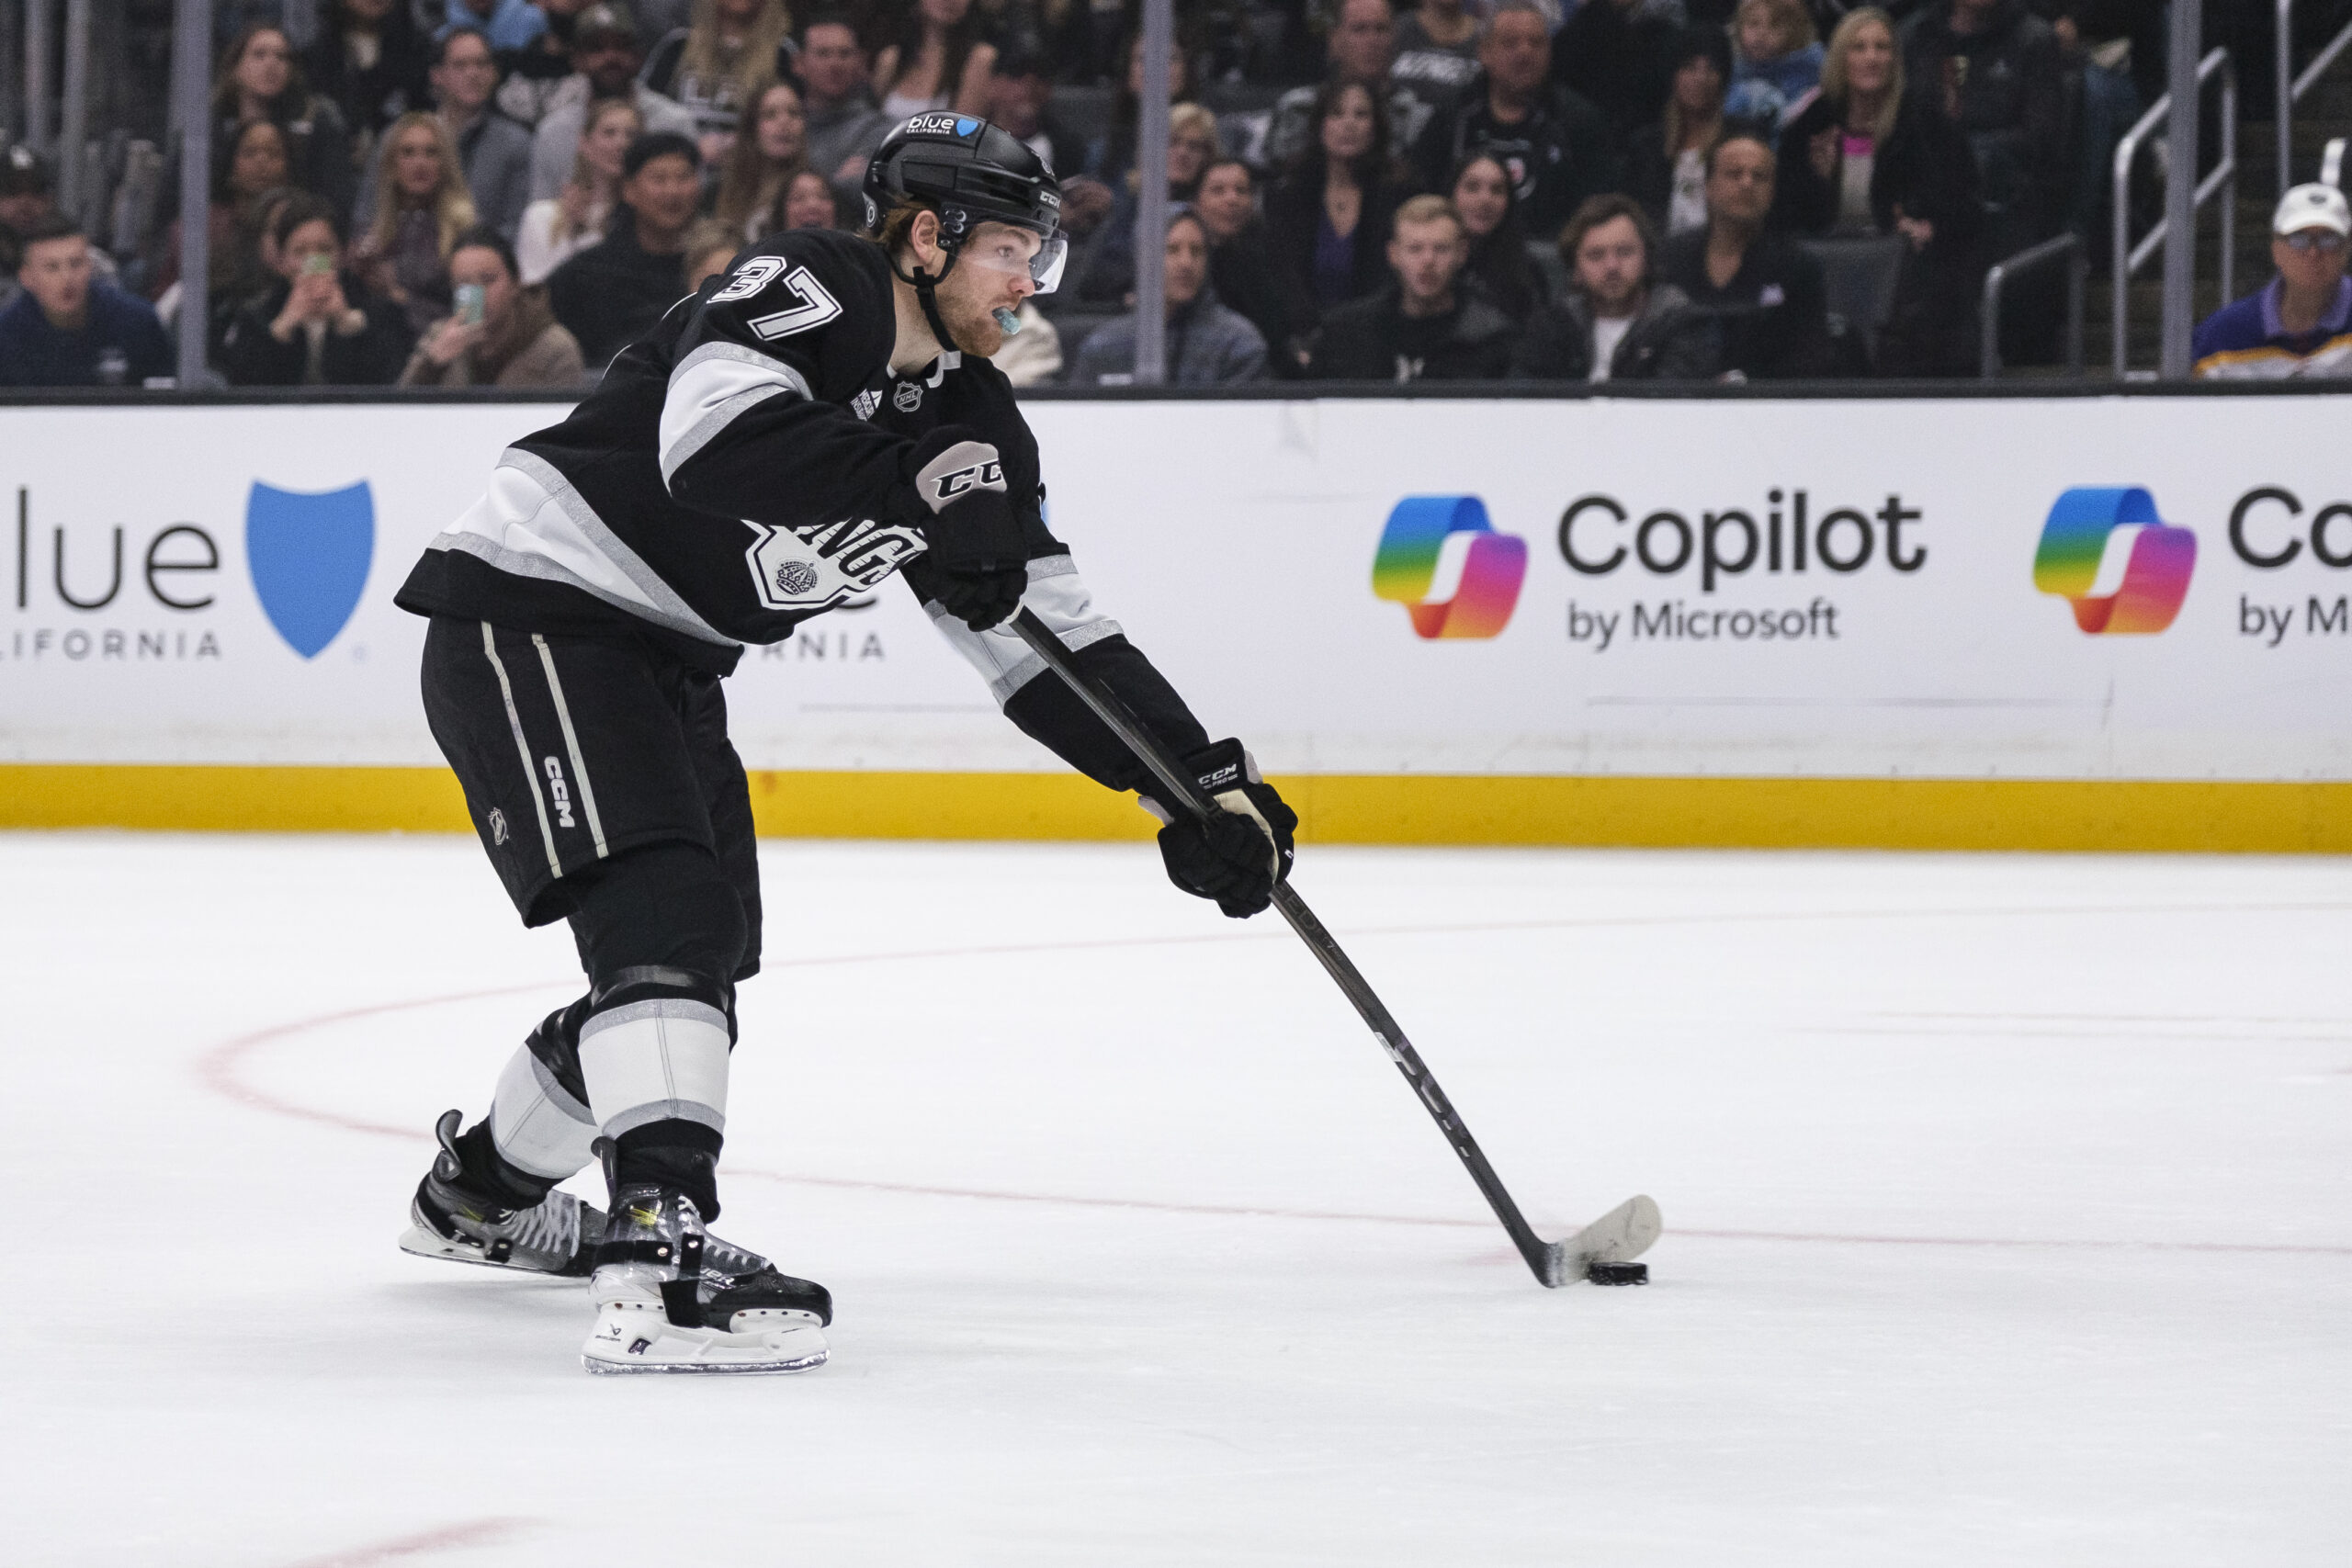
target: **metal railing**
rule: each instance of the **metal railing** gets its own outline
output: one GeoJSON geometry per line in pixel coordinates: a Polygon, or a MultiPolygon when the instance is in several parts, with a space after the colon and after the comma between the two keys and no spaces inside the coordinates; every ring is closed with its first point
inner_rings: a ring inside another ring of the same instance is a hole
{"type": "Polygon", "coordinates": [[[2086,369],[2085,310],[2087,262],[2082,237],[2068,231],[1996,263],[1987,272],[1983,288],[1980,312],[1981,325],[1980,379],[1997,380],[2002,368],[1998,344],[2003,295],[2007,283],[2064,258],[2068,263],[2068,364],[2070,374],[2079,380],[2086,369]]]}
{"type": "MultiPolygon", "coordinates": [[[[2131,174],[2141,146],[2169,116],[2171,95],[2160,96],[2117,144],[2112,165],[2112,369],[2117,380],[2124,378],[2128,369],[2129,285],[2132,276],[2164,243],[2169,220],[2160,219],[2134,247],[2129,238],[2131,174]]],[[[2221,78],[2221,156],[2214,169],[2195,186],[2192,213],[2220,195],[2221,251],[2221,292],[2225,302],[2231,295],[2233,277],[2233,217],[2236,175],[2237,96],[2235,75],[2227,49],[2215,48],[2199,62],[2196,80],[2200,93],[2211,76],[2221,78]]],[[[2169,171],[2169,177],[2177,177],[2181,171],[2169,171]]]]}
{"type": "Polygon", "coordinates": [[[2291,28],[2295,0],[2277,0],[2275,58],[2275,125],[2278,191],[2282,195],[2296,182],[2291,178],[2291,129],[2292,110],[2352,41],[2352,22],[2348,22],[2306,67],[2300,76],[2291,75],[2291,28]]]}

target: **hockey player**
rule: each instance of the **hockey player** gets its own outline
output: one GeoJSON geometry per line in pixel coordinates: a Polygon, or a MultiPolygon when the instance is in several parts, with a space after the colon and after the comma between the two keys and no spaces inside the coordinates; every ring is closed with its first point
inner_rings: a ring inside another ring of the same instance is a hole
{"type": "Polygon", "coordinates": [[[431,544],[397,601],[429,618],[422,680],[428,723],[461,784],[481,841],[526,925],[569,919],[587,977],[587,993],[538,1023],[499,1078],[487,1116],[464,1132],[454,1110],[435,1128],[442,1148],[416,1192],[403,1247],[422,1255],[560,1274],[590,1274],[594,1320],[582,1356],[590,1371],[781,1371],[823,1361],[829,1293],[713,1236],[738,986],[760,967],[761,904],[746,775],[729,739],[721,684],[747,642],[766,643],[898,575],[986,681],[1010,720],[1106,787],[1143,792],[1149,776],[1002,622],[1024,604],[1216,794],[1227,813],[1198,826],[1146,799],[1171,880],[1238,918],[1262,910],[1289,865],[1295,818],[1233,739],[1215,742],[1116,623],[1096,610],[1066,547],[1046,530],[1038,452],[1002,375],[989,363],[1023,299],[1056,286],[1064,254],[1057,180],[1027,146],[979,118],[929,112],[888,137],[865,178],[867,236],[796,230],[754,245],[624,352],[571,416],[506,450],[482,499],[431,544]],[[555,1190],[601,1154],[609,1214],[555,1190]]]}

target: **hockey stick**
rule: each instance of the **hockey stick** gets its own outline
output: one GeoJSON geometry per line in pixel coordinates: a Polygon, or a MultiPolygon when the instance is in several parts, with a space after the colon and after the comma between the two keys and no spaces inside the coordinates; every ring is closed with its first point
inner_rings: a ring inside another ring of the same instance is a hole
{"type": "MultiPolygon", "coordinates": [[[[1594,1267],[1629,1262],[1649,1247],[1661,1233],[1662,1222],[1655,1201],[1636,1195],[1566,1240],[1547,1244],[1533,1232],[1452,1104],[1389,1011],[1288,881],[1273,889],[1272,903],[1339,986],[1434,1119],[1539,1281],[1549,1288],[1594,1276],[1594,1267]]],[[[1032,610],[1023,607],[1011,624],[1033,651],[1117,735],[1170,795],[1172,807],[1200,820],[1220,809],[1115,697],[1076,669],[1060,642],[1032,610]]],[[[1631,1282],[1641,1276],[1622,1272],[1611,1282],[1631,1282]]]]}

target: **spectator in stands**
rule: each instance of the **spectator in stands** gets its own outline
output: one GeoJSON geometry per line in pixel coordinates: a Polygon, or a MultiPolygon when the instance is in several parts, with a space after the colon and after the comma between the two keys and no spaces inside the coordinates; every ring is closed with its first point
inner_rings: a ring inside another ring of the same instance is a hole
{"type": "Polygon", "coordinates": [[[989,104],[997,49],[984,39],[982,19],[970,0],[894,0],[893,14],[885,25],[891,39],[876,52],[872,81],[883,115],[895,123],[927,110],[953,109],[963,114],[984,115],[989,104]]]}
{"type": "Polygon", "coordinates": [[[502,74],[496,100],[500,111],[527,129],[534,130],[574,73],[573,43],[578,17],[594,0],[537,0],[548,27],[527,46],[511,51],[492,46],[502,74]]]}
{"type": "Polygon", "coordinates": [[[1024,51],[1001,57],[992,78],[991,107],[988,118],[1029,147],[1057,172],[1075,174],[1083,169],[1084,143],[1054,118],[1050,106],[1052,74],[1049,61],[1042,54],[1024,51]]]}
{"type": "MultiPolygon", "coordinates": [[[[1166,235],[1163,276],[1166,319],[1165,359],[1166,385],[1184,387],[1226,386],[1263,379],[1268,372],[1267,344],[1256,327],[1243,316],[1219,303],[1209,281],[1209,241],[1200,219],[1187,207],[1171,214],[1166,235]]],[[[1135,380],[1138,318],[1131,314],[1103,324],[1089,336],[1080,349],[1070,379],[1076,385],[1126,385],[1135,380]]]]}
{"type": "Polygon", "coordinates": [[[1672,62],[1671,86],[1660,122],[1636,130],[1630,143],[1629,191],[1642,202],[1653,222],[1668,237],[1705,226],[1705,155],[1722,133],[1730,62],[1728,40],[1719,29],[1691,28],[1680,34],[1672,62]]]}
{"type": "Polygon", "coordinates": [[[513,251],[503,235],[486,226],[472,229],[460,237],[448,265],[458,309],[426,332],[399,378],[399,386],[535,388],[578,386],[583,378],[583,362],[578,342],[554,317],[543,289],[522,287],[513,251]]]}
{"type": "Polygon", "coordinates": [[[1065,364],[1059,333],[1054,322],[1036,310],[1034,299],[1024,299],[1016,310],[1019,331],[1007,334],[998,352],[989,359],[1016,389],[1048,384],[1059,377],[1065,364]]]}
{"type": "Polygon", "coordinates": [[[220,368],[232,386],[390,385],[405,364],[411,343],[401,309],[343,269],[344,238],[333,209],[316,197],[298,196],[282,207],[271,229],[281,276],[277,284],[242,309],[229,328],[220,351],[220,368]]]}
{"type": "Polygon", "coordinates": [[[2076,139],[2069,228],[2094,237],[2108,232],[2112,153],[2122,135],[2139,118],[2150,96],[2162,94],[2166,19],[2162,6],[2143,4],[2142,0],[2043,0],[2042,13],[2050,22],[2061,52],[2062,74],[2078,72],[2081,84],[2080,125],[2076,139]]]}
{"type": "MultiPolygon", "coordinates": [[[[340,216],[349,213],[356,183],[349,130],[335,105],[312,94],[281,28],[264,23],[245,27],[227,50],[210,97],[215,143],[229,141],[238,124],[253,118],[270,118],[288,133],[292,182],[322,197],[340,216]]],[[[159,211],[176,212],[176,155],[167,159],[166,186],[159,211]]]]}
{"type": "Polygon", "coordinates": [[[783,209],[793,176],[808,170],[807,120],[798,91],[788,82],[771,80],[758,86],[748,101],[752,106],[748,132],[736,135],[728,152],[715,198],[714,216],[743,243],[788,226],[783,209]]]}
{"type": "Polygon", "coordinates": [[[795,174],[786,185],[782,200],[779,228],[788,230],[813,228],[842,229],[852,227],[845,218],[843,205],[836,188],[812,169],[804,169],[795,174]]]}
{"type": "Polygon", "coordinates": [[[1442,196],[1414,197],[1396,210],[1387,255],[1395,276],[1380,293],[1331,311],[1315,346],[1308,372],[1313,378],[1357,380],[1499,379],[1508,368],[1515,328],[1498,308],[1458,285],[1467,249],[1462,221],[1442,196]]]}
{"type": "Polygon", "coordinates": [[[2352,280],[2346,279],[2347,244],[2352,244],[2352,211],[2340,190],[2323,183],[2293,186],[2279,201],[2273,219],[2271,254],[2278,273],[2261,291],[2224,306],[2198,327],[2194,341],[2195,374],[2202,379],[2267,379],[2352,376],[2352,280]]]}
{"type": "Polygon", "coordinates": [[[1512,173],[1515,195],[1531,233],[1553,234],[1587,196],[1622,188],[1623,177],[1612,135],[1601,113],[1578,95],[1550,82],[1552,49],[1549,23],[1537,0],[1499,0],[1481,44],[1482,84],[1457,115],[1425,132],[1417,159],[1426,184],[1436,186],[1473,150],[1483,147],[1496,153],[1512,173]]]}
{"type": "Polygon", "coordinates": [[[458,236],[476,225],[476,210],[465,183],[455,143],[445,122],[435,113],[415,110],[398,118],[381,141],[376,183],[380,196],[369,224],[352,249],[351,263],[373,288],[405,310],[413,335],[449,312],[452,296],[447,265],[458,236]]]}
{"type": "Polygon", "coordinates": [[[624,97],[596,104],[578,141],[571,174],[557,197],[533,202],[526,210],[516,246],[522,282],[526,286],[541,285],[562,262],[602,241],[618,205],[619,186],[627,149],[646,131],[642,117],[633,103],[624,97]]]}
{"type": "Polygon", "coordinates": [[[1360,82],[1328,82],[1317,90],[1313,118],[1315,139],[1269,199],[1266,217],[1276,259],[1288,272],[1300,298],[1309,300],[1318,313],[1378,292],[1389,276],[1383,243],[1407,187],[1391,156],[1384,103],[1360,82]]]}
{"type": "Polygon", "coordinates": [[[1724,109],[1727,118],[1780,127],[1800,107],[1804,99],[1818,86],[1824,56],[1812,15],[1804,0],[1738,0],[1732,31],[1735,51],[1732,83],[1724,109]]]}
{"type": "Polygon", "coordinates": [[[149,378],[170,378],[175,366],[173,347],[150,305],[93,276],[87,240],[76,224],[53,215],[31,221],[21,233],[17,277],[21,291],[0,313],[0,385],[19,387],[140,386],[149,378]]]}
{"type": "MultiPolygon", "coordinates": [[[[1451,113],[1466,85],[1444,83],[1421,71],[1408,78],[1395,73],[1397,29],[1387,0],[1340,0],[1328,39],[1328,66],[1323,85],[1295,87],[1277,99],[1261,155],[1266,166],[1280,169],[1294,164],[1311,145],[1318,94],[1330,84],[1359,84],[1382,96],[1393,146],[1400,151],[1412,147],[1442,114],[1451,113]]],[[[1438,75],[1452,74],[1440,67],[1438,75]]]]}
{"type": "MultiPolygon", "coordinates": [[[[48,163],[31,146],[17,142],[0,151],[0,270],[11,280],[21,258],[22,235],[54,213],[55,208],[48,163]]],[[[5,285],[12,299],[15,286],[11,281],[5,285]]]]}
{"type": "Polygon", "coordinates": [[[1879,339],[1877,369],[1899,377],[1973,374],[1978,353],[1976,315],[1984,264],[1978,251],[1982,209],[1975,163],[1968,144],[1928,96],[1906,91],[1894,24],[1884,10],[1869,6],[1848,14],[1831,37],[1819,91],[1781,132],[1774,220],[1786,231],[1812,235],[1900,234],[1909,245],[1888,322],[1879,339]]]}
{"type": "Polygon", "coordinates": [[[1413,84],[1456,99],[1467,91],[1476,75],[1481,23],[1464,0],[1421,0],[1418,6],[1396,18],[1391,78],[1401,84],[1413,84]]]}
{"type": "Polygon", "coordinates": [[[566,181],[591,105],[615,98],[634,103],[648,131],[695,135],[695,117],[683,107],[635,80],[642,59],[634,15],[621,0],[598,0],[577,17],[571,55],[577,69],[552,95],[534,133],[532,196],[535,201],[556,196],[566,181]]]}
{"type": "Polygon", "coordinates": [[[681,256],[684,292],[695,293],[707,279],[723,275],[745,243],[738,232],[713,218],[695,219],[684,237],[681,256]]]}
{"type": "MultiPolygon", "coordinates": [[[[1131,303],[1136,273],[1134,242],[1141,194],[1139,170],[1131,168],[1119,186],[1098,239],[1087,250],[1076,283],[1078,299],[1088,303],[1131,303]]],[[[1196,198],[1200,177],[1209,164],[1224,155],[1215,115],[1198,104],[1183,103],[1170,107],[1170,141],[1166,160],[1168,196],[1172,203],[1189,205],[1196,198]]]]}
{"type": "Polygon", "coordinates": [[[870,67],[854,23],[837,14],[812,17],[803,28],[799,68],[808,128],[808,162],[841,188],[854,196],[863,176],[867,157],[893,125],[874,102],[870,88],[870,67]]]}
{"type": "MultiPolygon", "coordinates": [[[[1106,191],[1114,191],[1135,167],[1137,149],[1136,136],[1143,89],[1143,40],[1139,33],[1131,39],[1125,49],[1126,71],[1106,130],[1089,143],[1083,171],[1084,182],[1064,178],[1065,220],[1071,218],[1073,206],[1084,212],[1084,186],[1098,183],[1106,191]]],[[[1170,103],[1190,102],[1195,98],[1188,57],[1180,50],[1171,52],[1167,90],[1170,103]]]]}
{"type": "Polygon", "coordinates": [[[1510,173],[1494,154],[1482,151],[1473,152],[1454,174],[1450,189],[1450,197],[1464,231],[1469,250],[1464,276],[1515,322],[1524,322],[1542,302],[1547,290],[1529,256],[1528,237],[1519,220],[1510,173]]]}
{"type": "MultiPolygon", "coordinates": [[[[208,357],[218,350],[230,321],[246,302],[274,284],[277,276],[264,251],[268,217],[290,188],[287,183],[288,141],[281,129],[269,120],[247,121],[227,146],[215,148],[212,197],[209,209],[207,298],[203,304],[208,357]]],[[[158,314],[169,327],[176,323],[184,302],[181,286],[181,223],[175,218],[165,227],[160,250],[148,272],[158,314]]]]}
{"type": "Polygon", "coordinates": [[[481,222],[513,242],[530,196],[531,133],[491,105],[499,80],[489,37],[478,28],[459,27],[447,31],[438,41],[430,79],[438,112],[457,145],[465,181],[481,222]]]}
{"type": "Polygon", "coordinates": [[[1203,174],[1194,209],[1210,243],[1209,278],[1220,302],[1250,321],[1268,345],[1271,369],[1275,376],[1296,376],[1305,366],[1306,339],[1316,317],[1312,304],[1274,255],[1265,224],[1257,213],[1253,175],[1242,159],[1226,158],[1213,162],[1203,174]]]}
{"type": "Polygon", "coordinates": [[[789,44],[789,17],[783,0],[695,0],[691,25],[662,39],[650,54],[639,78],[645,85],[684,106],[695,118],[698,145],[707,166],[719,166],[735,141],[741,118],[763,82],[789,74],[794,67],[789,44]]]}
{"type": "Polygon", "coordinates": [[[1976,154],[1988,216],[1989,255],[2006,256],[2055,231],[2066,177],[2064,90],[2056,36],[2049,24],[2029,11],[2025,0],[1935,0],[1912,16],[1902,30],[1905,73],[1913,91],[1928,99],[1967,137],[1976,154]]]}
{"type": "Polygon", "coordinates": [[[624,347],[657,321],[679,297],[685,234],[695,218],[700,196],[698,147],[690,137],[675,132],[650,131],[635,140],[625,153],[619,196],[621,209],[605,239],[565,261],[548,278],[549,299],[556,314],[579,341],[588,365],[598,372],[624,347]]]}
{"type": "MultiPolygon", "coordinates": [[[[436,38],[456,28],[470,28],[483,32],[496,53],[514,53],[528,50],[549,30],[553,18],[546,8],[531,0],[447,0],[436,38]]],[[[421,7],[430,0],[417,0],[421,7]]]]}
{"type": "Polygon", "coordinates": [[[1652,278],[1659,240],[1645,211],[1631,197],[1614,194],[1588,198],[1560,235],[1560,250],[1571,271],[1571,289],[1561,300],[1535,313],[1515,346],[1510,366],[1512,377],[1578,381],[1690,380],[1712,378],[1719,370],[1715,325],[1677,287],[1652,278]]]}
{"type": "Polygon", "coordinates": [[[1668,95],[1677,48],[1679,17],[1650,0],[1586,0],[1559,31],[1554,44],[1554,79],[1597,107],[1621,137],[1658,119],[1668,95]]]}
{"type": "Polygon", "coordinates": [[[1743,378],[1791,378],[1824,374],[1830,365],[1825,276],[1820,263],[1785,237],[1769,231],[1766,226],[1774,201],[1776,155],[1763,130],[1736,126],[1713,149],[1708,161],[1708,225],[1664,242],[1658,275],[1722,321],[1724,365],[1743,378]]]}
{"type": "Polygon", "coordinates": [[[352,134],[355,156],[364,162],[374,150],[376,137],[401,115],[426,106],[428,52],[426,42],[405,0],[330,0],[328,24],[302,55],[303,69],[311,88],[334,104],[352,134]]]}

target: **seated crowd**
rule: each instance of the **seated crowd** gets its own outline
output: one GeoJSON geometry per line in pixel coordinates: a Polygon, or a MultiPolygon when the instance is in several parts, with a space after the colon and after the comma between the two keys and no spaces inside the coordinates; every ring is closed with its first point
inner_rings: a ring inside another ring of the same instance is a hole
{"type": "MultiPolygon", "coordinates": [[[[2158,68],[2136,6],[2086,0],[1178,0],[1163,259],[1170,381],[1197,387],[1272,378],[1649,380],[1965,374],[1973,367],[1977,289],[1991,261],[2098,214],[2084,187],[2158,68]],[[1876,239],[1901,259],[1884,320],[1848,323],[1833,313],[1819,243],[1876,239]]],[[[142,249],[108,257],[55,209],[48,164],[22,147],[0,157],[0,385],[135,385],[174,374],[172,332],[199,310],[210,369],[229,385],[577,386],[743,245],[780,229],[854,224],[865,157],[896,122],[929,108],[989,116],[1034,147],[1062,175],[1073,256],[1061,291],[1030,303],[1001,361],[1018,383],[1123,384],[1135,377],[1138,102],[1144,87],[1136,6],[1057,0],[880,0],[822,11],[763,0],[322,0],[314,28],[271,21],[272,0],[245,0],[212,92],[209,264],[198,299],[181,276],[176,190],[142,249]],[[1108,103],[1082,132],[1057,110],[1108,103]]]]}

